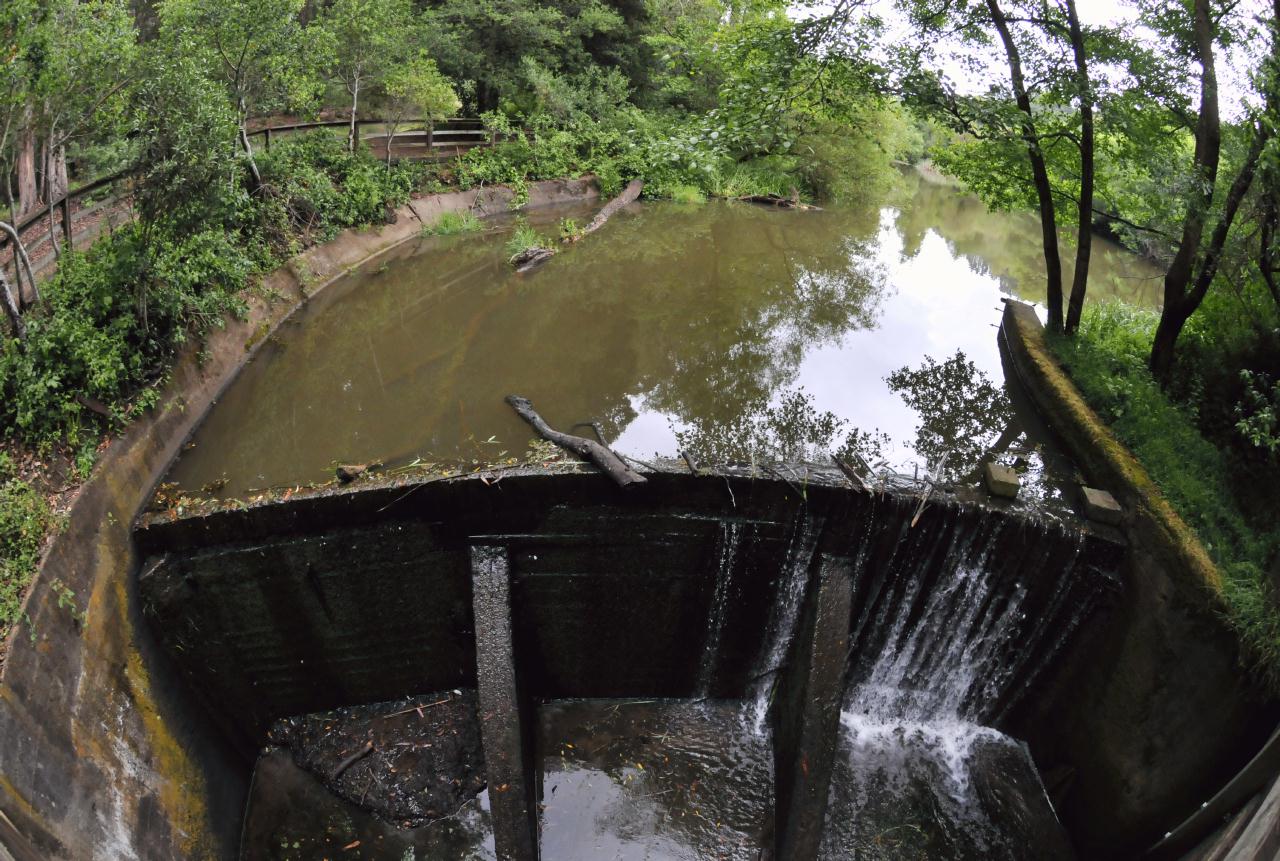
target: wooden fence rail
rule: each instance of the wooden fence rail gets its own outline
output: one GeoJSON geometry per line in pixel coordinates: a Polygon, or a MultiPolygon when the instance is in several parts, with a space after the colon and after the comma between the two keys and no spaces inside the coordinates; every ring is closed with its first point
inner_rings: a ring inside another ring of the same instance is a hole
{"type": "MultiPolygon", "coordinates": [[[[407,128],[405,132],[397,133],[396,139],[414,140],[415,136],[425,135],[427,151],[431,152],[440,144],[457,149],[495,144],[496,137],[485,129],[483,122],[476,118],[452,118],[433,124],[429,119],[417,118],[398,120],[372,118],[357,120],[357,140],[360,140],[360,127],[396,125],[407,128]],[[412,126],[425,126],[421,132],[414,132],[412,126]]],[[[73,233],[72,204],[76,201],[131,178],[134,173],[130,170],[126,170],[99,179],[69,191],[51,205],[44,204],[13,225],[18,235],[58,213],[64,243],[67,248],[73,248],[73,233]]],[[[345,128],[350,126],[350,120],[334,120],[275,125],[249,131],[249,138],[263,136],[266,150],[270,151],[272,139],[296,132],[324,128],[345,128]]],[[[8,234],[0,233],[0,255],[4,252],[11,240],[8,234]]],[[[372,140],[384,139],[386,134],[374,136],[372,140]]]]}

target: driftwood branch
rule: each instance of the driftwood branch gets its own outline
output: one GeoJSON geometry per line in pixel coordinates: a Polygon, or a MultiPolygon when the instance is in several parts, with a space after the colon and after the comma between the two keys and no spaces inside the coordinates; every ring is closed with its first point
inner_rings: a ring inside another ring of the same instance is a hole
{"type": "MultiPolygon", "coordinates": [[[[581,231],[564,239],[565,243],[572,243],[577,241],[602,227],[611,217],[624,207],[638,199],[643,187],[643,181],[636,179],[629,183],[623,191],[602,208],[588,225],[581,231]]],[[[556,254],[557,249],[540,246],[535,246],[519,252],[510,259],[511,265],[516,266],[516,273],[524,273],[538,266],[556,254]]]]}
{"type": "Polygon", "coordinates": [[[623,191],[602,208],[593,219],[582,231],[571,237],[566,238],[566,242],[575,242],[599,229],[615,214],[621,209],[637,200],[643,189],[643,181],[639,179],[634,179],[626,186],[623,191]]]}
{"type": "Polygon", "coordinates": [[[533,408],[532,403],[526,398],[516,395],[508,395],[505,400],[537,433],[540,437],[594,464],[621,487],[645,482],[646,478],[634,470],[610,449],[593,440],[553,430],[533,408]]]}
{"type": "Polygon", "coordinates": [[[735,199],[742,202],[747,202],[771,206],[778,208],[804,210],[821,210],[821,208],[813,205],[804,203],[800,200],[798,191],[793,189],[790,197],[783,197],[773,194],[766,194],[760,195],[756,194],[740,196],[735,199]]]}

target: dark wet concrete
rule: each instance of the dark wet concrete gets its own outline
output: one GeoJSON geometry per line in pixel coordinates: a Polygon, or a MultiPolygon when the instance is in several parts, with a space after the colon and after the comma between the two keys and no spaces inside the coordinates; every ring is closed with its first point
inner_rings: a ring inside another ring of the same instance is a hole
{"type": "Polygon", "coordinates": [[[756,859],[773,841],[773,752],[768,735],[755,731],[750,708],[738,701],[679,702],[675,701],[578,700],[547,703],[538,710],[538,751],[543,859],[610,861],[705,861],[712,859],[756,859]]]}
{"type": "Polygon", "coordinates": [[[377,861],[495,861],[487,793],[469,801],[438,820],[411,830],[391,825],[330,792],[316,776],[295,764],[288,750],[270,749],[257,761],[243,833],[240,861],[339,861],[344,858],[377,861]]]}
{"type": "Polygon", "coordinates": [[[374,813],[390,823],[409,828],[449,815],[484,789],[485,771],[476,712],[476,694],[474,690],[440,692],[383,703],[340,709],[279,720],[268,733],[270,744],[289,748],[296,763],[314,775],[335,794],[374,813]]]}

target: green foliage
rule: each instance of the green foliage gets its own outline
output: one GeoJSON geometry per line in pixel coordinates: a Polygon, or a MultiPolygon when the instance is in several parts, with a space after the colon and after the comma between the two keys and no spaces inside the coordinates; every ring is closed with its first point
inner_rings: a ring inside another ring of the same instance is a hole
{"type": "Polygon", "coordinates": [[[520,222],[515,227],[505,246],[506,253],[509,257],[513,257],[529,249],[541,247],[549,247],[552,243],[526,223],[520,222]]]}
{"type": "Polygon", "coordinates": [[[1255,669],[1273,684],[1280,684],[1280,613],[1264,572],[1276,562],[1280,541],[1271,519],[1274,506],[1259,510],[1243,502],[1244,488],[1261,483],[1276,487],[1277,472],[1258,474],[1256,466],[1249,467],[1254,477],[1246,478],[1234,453],[1206,438],[1194,413],[1165,394],[1147,371],[1147,358],[1158,312],[1118,304],[1087,307],[1076,339],[1056,341],[1059,354],[1085,397],[1144,466],[1170,503],[1197,533],[1224,576],[1225,593],[1232,620],[1246,646],[1255,669]]]}
{"type": "Polygon", "coordinates": [[[671,196],[672,200],[678,203],[689,204],[699,204],[706,201],[706,196],[704,192],[696,186],[690,185],[676,185],[671,190],[671,196]]]}
{"type": "Polygon", "coordinates": [[[385,91],[393,104],[397,117],[417,112],[425,119],[436,121],[449,117],[461,108],[461,102],[449,80],[440,73],[435,61],[421,54],[416,58],[407,60],[386,75],[385,91]]]}
{"type": "Polygon", "coordinates": [[[411,164],[384,165],[363,148],[351,152],[335,137],[322,130],[299,135],[282,142],[261,158],[263,188],[261,209],[264,223],[279,248],[286,251],[291,249],[290,242],[329,238],[341,228],[382,221],[388,208],[404,204],[419,182],[421,169],[411,164]]]}
{"type": "Polygon", "coordinates": [[[244,307],[240,293],[253,277],[305,244],[349,226],[382,222],[387,207],[405,202],[420,177],[420,169],[410,165],[387,168],[363,149],[350,154],[338,139],[322,133],[285,140],[262,160],[263,186],[257,200],[238,192],[213,192],[212,169],[207,183],[192,185],[178,168],[143,175],[155,184],[156,201],[167,187],[174,196],[174,212],[188,212],[184,218],[161,212],[102,238],[87,251],[65,254],[56,274],[43,286],[43,303],[27,316],[28,340],[0,342],[0,430],[31,443],[66,442],[76,446],[97,436],[99,420],[86,404],[95,402],[108,406],[117,421],[154,400],[153,384],[161,380],[177,348],[244,307]],[[193,188],[190,208],[184,209],[182,195],[193,188]]]}
{"type": "Polygon", "coordinates": [[[423,235],[434,236],[443,236],[454,235],[479,231],[483,229],[483,223],[470,210],[458,212],[445,212],[432,224],[424,226],[421,231],[423,235]]]}
{"type": "Polygon", "coordinates": [[[10,628],[20,617],[22,599],[38,564],[40,551],[46,534],[54,526],[54,518],[45,500],[37,490],[17,476],[7,455],[0,451],[0,642],[7,638],[10,628]]]}
{"type": "Polygon", "coordinates": [[[319,61],[325,47],[316,37],[323,31],[304,29],[299,16],[305,0],[163,0],[159,8],[162,38],[181,46],[181,51],[200,60],[211,79],[221,82],[242,123],[249,116],[287,108],[312,106],[320,94],[319,61]]]}
{"type": "Polygon", "coordinates": [[[1245,389],[1244,399],[1236,406],[1236,413],[1239,419],[1235,427],[1251,446],[1263,450],[1273,459],[1280,453],[1280,380],[1271,383],[1269,388],[1267,376],[1260,374],[1255,374],[1247,370],[1241,370],[1241,379],[1245,389]]]}

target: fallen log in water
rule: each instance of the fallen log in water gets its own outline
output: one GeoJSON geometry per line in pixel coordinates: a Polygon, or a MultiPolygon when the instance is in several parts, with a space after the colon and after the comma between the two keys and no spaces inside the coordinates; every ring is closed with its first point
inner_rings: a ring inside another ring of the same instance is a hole
{"type": "Polygon", "coordinates": [[[821,211],[822,208],[800,201],[798,192],[794,191],[790,197],[784,197],[773,194],[740,196],[735,199],[741,202],[748,202],[771,206],[778,208],[804,210],[821,211]]]}
{"type": "Polygon", "coordinates": [[[646,482],[646,478],[633,469],[610,449],[593,440],[553,430],[533,408],[532,403],[526,398],[516,395],[508,395],[505,400],[542,438],[594,464],[621,487],[633,484],[646,482]]]}
{"type": "MultiPolygon", "coordinates": [[[[564,243],[573,243],[599,229],[615,214],[625,206],[637,200],[643,188],[643,180],[637,179],[631,181],[621,193],[604,206],[584,229],[564,239],[564,243]]],[[[512,256],[509,261],[516,269],[517,273],[524,273],[536,267],[556,254],[556,249],[540,246],[535,246],[523,250],[512,256]]]]}
{"type": "Polygon", "coordinates": [[[639,179],[634,179],[626,186],[624,190],[599,211],[593,220],[581,231],[575,235],[566,238],[566,242],[575,242],[599,229],[615,214],[625,206],[637,200],[643,189],[643,181],[639,179]]]}
{"type": "Polygon", "coordinates": [[[535,246],[525,249],[512,256],[509,261],[516,269],[517,273],[523,273],[535,267],[556,254],[556,249],[539,246],[535,246]]]}

